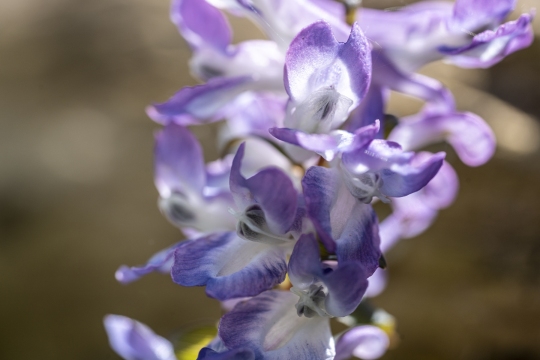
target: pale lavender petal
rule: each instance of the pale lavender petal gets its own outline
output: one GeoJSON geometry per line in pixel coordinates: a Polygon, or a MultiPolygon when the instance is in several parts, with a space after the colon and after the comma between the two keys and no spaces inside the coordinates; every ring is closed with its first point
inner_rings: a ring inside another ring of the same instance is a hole
{"type": "Polygon", "coordinates": [[[123,265],[116,271],[115,276],[116,280],[124,284],[127,284],[137,280],[143,276],[153,272],[169,273],[173,265],[173,258],[175,250],[184,242],[179,242],[161,251],[152,256],[145,265],[141,266],[130,267],[123,265]]]}
{"type": "Polygon", "coordinates": [[[377,327],[369,325],[364,325],[352,328],[339,337],[336,343],[336,356],[334,360],[345,360],[349,359],[353,356],[361,359],[370,360],[377,359],[384,355],[390,343],[388,336],[384,331],[377,327]]]}
{"type": "Polygon", "coordinates": [[[331,360],[334,355],[334,345],[330,330],[328,318],[322,317],[305,318],[297,316],[295,307],[298,297],[290,292],[273,290],[265,292],[247,301],[237,305],[233,310],[222,317],[219,327],[219,335],[227,349],[235,349],[248,348],[254,351],[257,359],[274,360],[290,359],[301,360],[312,360],[316,359],[331,360]]]}
{"type": "Polygon", "coordinates": [[[232,34],[230,26],[225,16],[217,9],[204,0],[173,0],[171,6],[171,20],[178,28],[181,34],[191,47],[195,50],[199,48],[209,46],[225,52],[232,39],[232,34]]]}
{"type": "MultiPolygon", "coordinates": [[[[364,297],[369,298],[375,297],[379,295],[383,292],[386,287],[387,281],[387,275],[386,270],[379,268],[373,273],[373,275],[368,278],[368,286],[364,295],[364,297]]],[[[382,223],[380,227],[381,249],[384,244],[384,236],[382,232],[382,223]]]]}
{"type": "Polygon", "coordinates": [[[308,98],[312,92],[325,87],[332,87],[340,94],[353,101],[352,108],[356,107],[367,91],[370,82],[371,72],[371,56],[370,47],[367,40],[358,26],[354,25],[347,43],[338,43],[334,37],[330,25],[325,22],[319,21],[302,30],[290,45],[285,62],[285,87],[288,93],[294,101],[302,101],[308,98]]]}
{"type": "Polygon", "coordinates": [[[454,112],[446,114],[434,114],[428,111],[424,111],[416,115],[404,118],[397,127],[393,129],[389,136],[389,140],[397,142],[406,150],[412,150],[419,149],[430,144],[445,140],[452,145],[460,158],[464,163],[470,166],[478,166],[483,164],[489,160],[495,151],[495,138],[493,133],[489,126],[478,116],[471,113],[466,113],[454,112]]]}
{"type": "Polygon", "coordinates": [[[239,76],[237,77],[217,77],[209,80],[207,83],[191,87],[185,87],[179,91],[164,103],[158,104],[154,104],[147,109],[148,115],[157,122],[165,124],[172,122],[177,122],[183,125],[190,125],[194,122],[193,118],[197,119],[199,124],[220,120],[219,112],[226,104],[234,99],[241,93],[249,89],[253,81],[252,76],[239,76]]]}
{"type": "Polygon", "coordinates": [[[319,246],[313,235],[309,234],[310,235],[303,234],[296,243],[289,261],[288,268],[288,275],[293,286],[305,289],[318,280],[323,274],[321,263],[319,246]]]}
{"type": "Polygon", "coordinates": [[[206,237],[188,241],[175,252],[174,263],[171,273],[174,282],[184,286],[206,286],[206,293],[211,297],[222,300],[256,295],[275,286],[284,280],[287,267],[286,260],[286,251],[279,247],[240,239],[235,232],[213,234],[206,237]]]}
{"type": "Polygon", "coordinates": [[[530,14],[523,14],[516,20],[503,24],[493,31],[488,30],[474,36],[471,42],[464,46],[455,48],[449,47],[442,47],[438,50],[447,55],[447,61],[456,65],[467,68],[485,68],[490,67],[503,59],[508,55],[531,45],[534,38],[534,34],[531,23],[534,17],[530,14]]]}
{"type": "Polygon", "coordinates": [[[104,319],[104,325],[108,335],[111,347],[125,360],[176,360],[172,344],[167,340],[162,337],[157,335],[147,326],[130,318],[118,315],[107,315],[104,319]]]}
{"type": "Polygon", "coordinates": [[[206,182],[203,156],[200,144],[187,128],[174,124],[169,124],[156,134],[154,153],[155,164],[154,173],[156,186],[161,196],[166,197],[175,192],[186,193],[193,192],[201,195],[206,182]]]}
{"type": "Polygon", "coordinates": [[[453,16],[454,26],[458,27],[459,26],[461,30],[465,29],[471,32],[476,32],[480,28],[492,25],[497,25],[503,21],[510,13],[515,8],[516,0],[456,0],[454,7],[453,16]]]}

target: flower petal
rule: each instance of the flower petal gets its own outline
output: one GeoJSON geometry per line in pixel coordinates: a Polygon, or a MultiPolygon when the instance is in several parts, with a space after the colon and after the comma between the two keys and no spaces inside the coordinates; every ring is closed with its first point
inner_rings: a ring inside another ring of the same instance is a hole
{"type": "Polygon", "coordinates": [[[292,42],[287,53],[285,64],[285,88],[293,101],[301,102],[309,98],[312,93],[318,89],[331,86],[340,94],[353,101],[352,108],[356,107],[367,91],[370,82],[371,72],[371,56],[370,47],[367,40],[358,26],[354,24],[349,38],[346,43],[338,43],[334,37],[330,25],[325,22],[319,21],[303,29],[292,42]]]}
{"type": "Polygon", "coordinates": [[[148,115],[157,122],[165,124],[172,122],[176,122],[183,125],[201,124],[216,121],[220,119],[219,112],[226,104],[235,98],[241,93],[249,89],[253,85],[253,80],[251,76],[240,76],[236,77],[218,77],[210,79],[207,83],[190,87],[185,87],[179,91],[164,103],[158,104],[154,104],[147,109],[148,115]]]}
{"type": "Polygon", "coordinates": [[[353,356],[367,360],[378,359],[385,353],[390,343],[388,336],[383,330],[375,326],[367,325],[363,325],[352,328],[339,337],[336,343],[336,356],[334,360],[347,360],[353,356]]]}
{"type": "Polygon", "coordinates": [[[175,250],[185,242],[181,241],[165,249],[160,251],[152,256],[144,266],[128,267],[123,265],[116,271],[115,276],[116,280],[124,284],[127,284],[137,280],[142,277],[152,272],[169,273],[173,265],[173,258],[175,250]]]}
{"type": "Polygon", "coordinates": [[[232,39],[232,34],[230,26],[225,16],[217,9],[204,0],[173,0],[171,6],[171,20],[178,28],[181,34],[191,47],[195,50],[202,47],[209,46],[225,52],[232,39]]]}
{"type": "Polygon", "coordinates": [[[461,67],[470,68],[485,68],[490,67],[503,59],[508,55],[531,45],[534,38],[534,33],[531,24],[534,17],[530,14],[522,14],[517,20],[508,22],[500,26],[494,31],[488,30],[474,36],[471,42],[464,46],[458,47],[440,47],[439,51],[448,56],[447,61],[461,67]]]}
{"type": "Polygon", "coordinates": [[[432,113],[429,111],[424,111],[418,114],[408,117],[402,119],[397,127],[393,129],[389,136],[389,140],[397,142],[406,150],[415,150],[444,139],[452,145],[460,158],[464,163],[470,166],[478,166],[483,164],[489,160],[495,151],[495,138],[493,132],[485,122],[477,115],[470,113],[453,112],[445,114],[432,113]]]}
{"type": "Polygon", "coordinates": [[[239,208],[244,209],[254,203],[260,206],[264,213],[268,225],[271,231],[276,234],[285,234],[291,227],[295,219],[295,215],[297,210],[297,199],[298,195],[290,178],[281,170],[277,168],[267,168],[260,171],[248,179],[245,179],[240,172],[240,167],[244,152],[245,147],[243,143],[237,151],[231,170],[230,187],[239,208]]]}
{"type": "Polygon", "coordinates": [[[286,359],[307,360],[319,359],[324,360],[334,359],[334,345],[330,330],[328,318],[320,317],[307,318],[297,316],[295,307],[298,297],[290,292],[272,290],[265,292],[245,302],[238,304],[233,310],[222,317],[219,327],[219,335],[226,347],[230,349],[249,348],[255,352],[257,359],[274,360],[286,359]]]}
{"type": "Polygon", "coordinates": [[[118,315],[107,315],[104,319],[104,325],[108,335],[111,347],[122,357],[126,360],[176,360],[172,344],[167,340],[162,337],[157,335],[149,328],[145,325],[130,318],[118,315]]]}
{"type": "Polygon", "coordinates": [[[206,292],[209,296],[220,300],[257,295],[263,291],[270,289],[284,280],[286,271],[286,250],[280,247],[273,246],[241,239],[234,232],[213,234],[206,237],[187,241],[186,244],[177,249],[174,256],[174,263],[171,273],[174,282],[184,286],[206,286],[206,292]]]}
{"type": "Polygon", "coordinates": [[[336,170],[319,167],[311,167],[306,173],[302,182],[308,215],[312,221],[325,247],[331,252],[336,252],[339,261],[358,261],[364,265],[368,277],[377,268],[380,256],[377,218],[371,206],[362,203],[352,196],[336,170]]]}
{"type": "Polygon", "coordinates": [[[155,169],[154,168],[155,183],[161,196],[166,197],[175,192],[186,193],[194,192],[201,195],[206,182],[206,175],[202,150],[200,144],[187,128],[174,124],[169,124],[156,134],[155,141],[154,155],[155,169]]]}

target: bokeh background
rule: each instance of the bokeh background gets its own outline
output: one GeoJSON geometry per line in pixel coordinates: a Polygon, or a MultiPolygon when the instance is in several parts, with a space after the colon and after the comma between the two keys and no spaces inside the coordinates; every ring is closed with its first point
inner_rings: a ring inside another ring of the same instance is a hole
{"type": "MultiPolygon", "coordinates": [[[[214,322],[221,316],[219,306],[198,288],[179,288],[167,276],[154,274],[126,287],[115,282],[114,271],[120,264],[139,265],[155,252],[180,239],[180,233],[161,216],[156,205],[157,194],[152,180],[152,133],[159,127],[147,118],[143,107],[154,101],[163,101],[182,86],[195,84],[188,71],[189,50],[168,19],[169,0],[1,0],[0,13],[0,359],[119,359],[109,348],[102,324],[103,315],[111,313],[126,315],[142,321],[164,336],[214,322]]],[[[440,359],[511,360],[540,359],[540,45],[538,39],[530,48],[513,55],[489,70],[463,70],[442,64],[431,65],[423,71],[438,78],[454,90],[460,108],[481,114],[495,130],[500,145],[492,162],[476,169],[463,166],[449,147],[442,146],[460,175],[461,190],[454,206],[442,212],[434,226],[422,236],[400,243],[388,256],[390,285],[374,302],[397,318],[400,342],[384,359],[440,359]]],[[[389,111],[398,116],[414,112],[421,104],[395,96],[389,111]]],[[[194,129],[206,148],[208,160],[217,157],[212,141],[216,127],[194,129]]],[[[261,35],[242,21],[235,20],[236,41],[261,35]]],[[[364,0],[365,7],[403,6],[406,1],[364,0]]],[[[519,1],[519,12],[540,6],[540,0],[519,1]]],[[[540,38],[540,25],[536,20],[536,34],[540,38]]]]}

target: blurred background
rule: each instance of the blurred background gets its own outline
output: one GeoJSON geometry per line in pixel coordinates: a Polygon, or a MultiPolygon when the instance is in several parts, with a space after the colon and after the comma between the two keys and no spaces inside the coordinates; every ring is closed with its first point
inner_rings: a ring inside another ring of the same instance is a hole
{"type": "MultiPolygon", "coordinates": [[[[181,239],[180,233],[161,216],[156,205],[157,193],[153,185],[152,164],[153,132],[159,127],[147,118],[143,108],[151,102],[164,100],[183,86],[196,84],[188,72],[189,49],[168,19],[169,0],[2,0],[0,10],[0,359],[119,359],[109,348],[101,320],[109,312],[133,317],[165,336],[216,322],[221,312],[216,301],[207,299],[202,288],[179,288],[168,276],[154,274],[126,287],[115,282],[114,273],[120,264],[141,264],[153,253],[181,239]]],[[[423,71],[440,79],[453,90],[460,108],[480,114],[493,128],[500,142],[495,158],[485,166],[470,169],[460,163],[450,147],[443,146],[460,177],[461,189],[456,204],[441,213],[435,225],[420,237],[401,242],[387,257],[390,282],[386,291],[373,302],[398,318],[399,343],[384,359],[434,359],[519,360],[540,358],[540,43],[537,39],[530,48],[515,54],[489,70],[463,70],[442,64],[431,65],[423,71]]],[[[414,112],[420,104],[395,96],[389,111],[398,116],[414,112]]],[[[193,129],[206,147],[207,160],[217,157],[212,142],[215,128],[193,129]]],[[[235,20],[236,41],[261,35],[243,21],[235,20]]],[[[364,0],[365,7],[405,6],[406,1],[364,0]]],[[[518,12],[540,6],[540,0],[519,1],[518,12]]],[[[540,37],[540,22],[536,20],[536,35],[540,37]]]]}

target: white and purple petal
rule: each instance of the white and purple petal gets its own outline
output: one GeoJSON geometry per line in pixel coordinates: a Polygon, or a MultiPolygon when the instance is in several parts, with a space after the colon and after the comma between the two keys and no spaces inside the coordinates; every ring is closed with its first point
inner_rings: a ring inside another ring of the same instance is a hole
{"type": "Polygon", "coordinates": [[[290,292],[272,290],[263,293],[249,300],[239,304],[230,312],[223,316],[219,325],[219,335],[227,349],[250,348],[256,355],[256,359],[275,360],[287,359],[306,360],[318,359],[323,360],[334,359],[334,343],[331,335],[328,318],[322,317],[305,318],[297,316],[295,307],[298,297],[290,292]]]}
{"type": "Polygon", "coordinates": [[[241,297],[254,296],[277,285],[284,280],[287,267],[286,260],[286,249],[261,243],[243,240],[233,232],[218,233],[194,240],[190,240],[176,250],[171,274],[174,282],[184,286],[206,286],[206,292],[209,296],[220,300],[224,300],[241,297]]]}
{"type": "Polygon", "coordinates": [[[380,255],[377,218],[371,206],[360,202],[352,196],[337,170],[318,167],[311,167],[306,173],[302,182],[308,215],[312,221],[323,243],[328,251],[336,253],[339,261],[358,261],[364,265],[368,276],[372,274],[378,266],[380,255]]]}
{"type": "Polygon", "coordinates": [[[167,340],[156,334],[147,326],[130,318],[118,315],[107,315],[104,319],[104,325],[108,335],[110,344],[114,351],[119,355],[126,360],[176,360],[176,358],[172,344],[167,340]]]}

